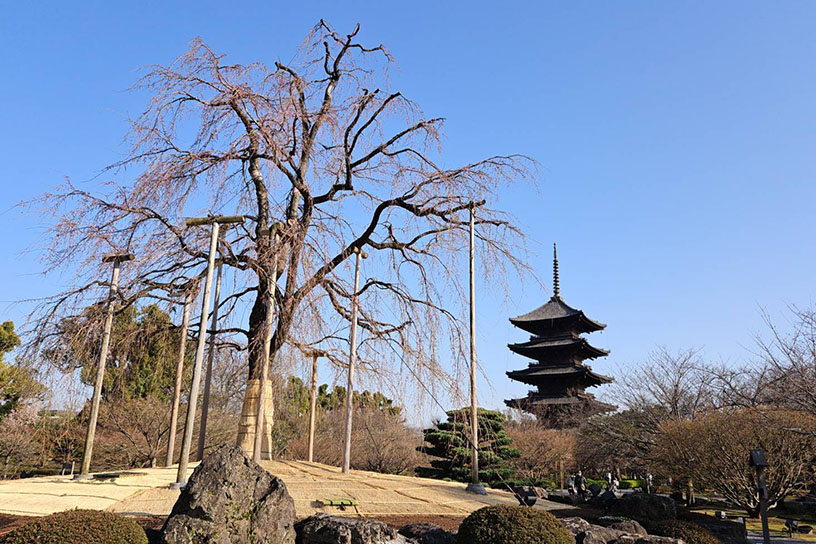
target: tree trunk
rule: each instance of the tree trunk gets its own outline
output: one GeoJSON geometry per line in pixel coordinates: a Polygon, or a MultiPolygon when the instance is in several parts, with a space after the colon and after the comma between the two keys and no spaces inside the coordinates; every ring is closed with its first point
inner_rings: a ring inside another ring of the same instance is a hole
{"type": "MultiPolygon", "coordinates": [[[[260,384],[260,374],[264,355],[263,342],[267,309],[264,301],[265,293],[269,286],[266,280],[260,279],[258,293],[249,318],[249,333],[248,342],[249,364],[248,379],[243,402],[236,443],[250,458],[253,453],[260,384]]],[[[274,400],[271,387],[271,380],[267,380],[264,405],[265,416],[264,427],[264,436],[262,442],[262,459],[270,459],[272,427],[274,423],[274,400]]],[[[276,351],[273,346],[270,355],[270,367],[276,351]]]]}
{"type": "MultiPolygon", "coordinates": [[[[260,378],[250,378],[247,384],[238,431],[237,444],[248,456],[252,456],[254,447],[257,411],[258,407],[260,384],[260,378]]],[[[272,443],[272,428],[274,421],[274,405],[271,384],[271,380],[267,380],[265,390],[264,413],[264,435],[262,440],[261,459],[271,459],[272,443]]]]}

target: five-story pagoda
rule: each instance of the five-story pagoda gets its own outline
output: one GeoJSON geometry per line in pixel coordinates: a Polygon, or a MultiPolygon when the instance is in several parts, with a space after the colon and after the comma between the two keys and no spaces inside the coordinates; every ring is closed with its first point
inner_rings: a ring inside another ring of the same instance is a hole
{"type": "Polygon", "coordinates": [[[581,335],[605,329],[606,325],[589,318],[580,310],[572,308],[563,301],[560,294],[557,249],[554,244],[554,265],[553,296],[546,304],[526,314],[510,319],[511,323],[532,335],[529,341],[507,345],[514,352],[533,360],[526,369],[506,372],[511,379],[536,387],[525,397],[504,401],[508,406],[530,412],[552,427],[563,427],[595,414],[615,410],[614,406],[597,401],[593,394],[585,392],[586,388],[612,382],[612,378],[594,372],[584,361],[607,356],[609,351],[594,347],[581,335]]]}

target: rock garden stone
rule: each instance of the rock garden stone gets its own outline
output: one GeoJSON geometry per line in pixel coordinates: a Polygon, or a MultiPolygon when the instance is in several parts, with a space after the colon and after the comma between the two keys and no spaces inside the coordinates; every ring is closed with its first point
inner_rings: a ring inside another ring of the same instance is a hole
{"type": "Polygon", "coordinates": [[[612,503],[610,509],[613,514],[622,516],[633,519],[656,521],[671,520],[676,519],[676,508],[675,503],[671,498],[659,495],[651,494],[638,494],[632,493],[623,496],[612,503]]]}
{"type": "Polygon", "coordinates": [[[295,514],[294,503],[283,482],[270,474],[244,454],[238,446],[225,445],[210,453],[194,471],[174,506],[162,529],[162,541],[168,544],[261,544],[295,544],[294,520],[295,514]]]}
{"type": "Polygon", "coordinates": [[[620,531],[630,534],[647,536],[649,534],[641,524],[634,520],[627,520],[625,521],[618,522],[609,526],[609,528],[620,531]]]}
{"type": "Polygon", "coordinates": [[[417,523],[404,526],[398,532],[409,539],[411,539],[418,544],[456,544],[456,535],[443,529],[436,525],[429,523],[417,523]]]}
{"type": "Polygon", "coordinates": [[[317,514],[296,523],[297,539],[297,544],[411,544],[414,542],[399,534],[396,529],[382,522],[375,520],[317,514]]]}
{"type": "Polygon", "coordinates": [[[665,537],[648,535],[645,529],[638,523],[632,520],[618,521],[611,526],[607,527],[592,524],[581,518],[574,517],[561,519],[564,524],[575,539],[576,544],[682,544],[681,540],[665,537]]]}

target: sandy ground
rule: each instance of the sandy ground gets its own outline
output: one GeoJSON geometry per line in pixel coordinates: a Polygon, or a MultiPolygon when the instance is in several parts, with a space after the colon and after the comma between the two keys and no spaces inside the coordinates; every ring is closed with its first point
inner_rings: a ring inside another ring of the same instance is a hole
{"type": "MultiPolygon", "coordinates": [[[[321,512],[342,515],[402,519],[424,516],[460,518],[485,505],[518,503],[509,492],[490,490],[485,497],[466,493],[464,484],[436,480],[359,471],[342,474],[339,468],[315,463],[288,461],[263,461],[262,466],[283,480],[294,500],[298,518],[321,512]],[[344,508],[323,506],[322,501],[327,499],[351,499],[358,504],[344,508]]],[[[0,513],[21,516],[39,516],[74,508],[107,510],[125,515],[145,517],[168,515],[180,492],[168,488],[175,479],[177,467],[133,470],[110,480],[73,481],[69,476],[43,477],[0,482],[0,513]]],[[[565,505],[540,500],[536,508],[564,510],[565,505]]]]}

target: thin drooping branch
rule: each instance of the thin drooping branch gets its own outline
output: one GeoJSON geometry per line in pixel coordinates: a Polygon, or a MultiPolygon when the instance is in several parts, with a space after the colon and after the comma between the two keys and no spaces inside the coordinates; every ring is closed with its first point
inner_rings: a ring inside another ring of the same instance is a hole
{"type": "Polygon", "coordinates": [[[412,379],[426,380],[425,389],[457,381],[449,377],[465,365],[461,316],[464,293],[459,271],[466,256],[467,213],[472,202],[481,202],[476,225],[485,268],[492,274],[526,274],[521,234],[509,217],[489,206],[509,182],[529,177],[530,161],[521,155],[497,156],[442,169],[440,130],[443,118],[427,116],[400,92],[389,89],[384,73],[391,58],[382,46],[367,47],[358,40],[359,27],[343,37],[321,20],[295,59],[285,64],[230,64],[197,39],[173,65],[153,67],[137,87],[151,94],[151,104],[131,123],[131,153],[104,171],[119,181],[102,183],[95,191],[80,190],[70,184],[32,203],[57,218],[50,227],[45,262],[47,270],[75,269],[80,287],[43,301],[33,322],[31,346],[43,351],[55,347],[64,331],[60,323],[106,298],[101,291],[108,270],[98,260],[107,252],[130,251],[137,259],[122,268],[120,307],[151,298],[166,301],[165,286],[203,277],[208,230],[183,226],[185,217],[219,214],[244,215],[245,224],[225,232],[218,259],[229,272],[235,290],[222,296],[218,329],[228,342],[248,348],[249,377],[257,377],[269,294],[275,299],[275,329],[272,341],[273,358],[291,348],[320,347],[341,364],[352,296],[359,297],[364,338],[359,352],[363,366],[383,376],[411,371],[412,379]],[[350,258],[358,249],[367,251],[363,289],[352,294],[350,258]],[[398,364],[393,362],[393,349],[402,354],[398,364]],[[275,224],[277,239],[271,241],[269,230],[275,224]]]}

